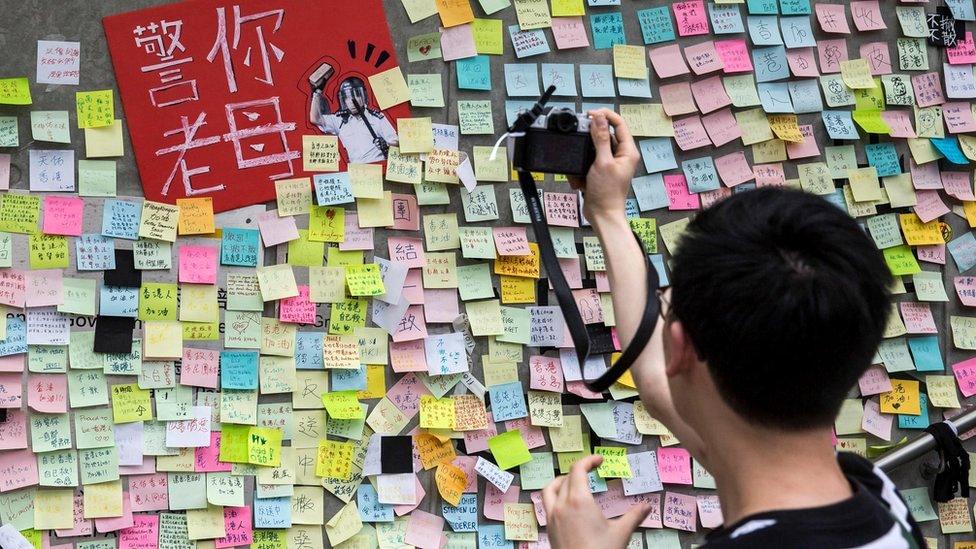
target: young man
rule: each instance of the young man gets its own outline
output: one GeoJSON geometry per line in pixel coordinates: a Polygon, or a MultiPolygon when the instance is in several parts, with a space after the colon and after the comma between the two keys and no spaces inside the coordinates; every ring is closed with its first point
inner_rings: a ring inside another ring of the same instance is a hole
{"type": "MultiPolygon", "coordinates": [[[[644,404],[715,477],[726,526],[709,534],[706,547],[924,548],[923,537],[889,478],[861,457],[834,452],[832,425],[845,396],[870,364],[888,319],[890,273],[875,246],[851,217],[823,199],[797,190],[763,189],[735,194],[694,217],[673,253],[670,289],[660,295],[663,319],[632,371],[644,404]]],[[[574,187],[585,189],[585,213],[599,237],[605,253],[618,331],[623,346],[631,341],[647,298],[645,260],[625,218],[625,202],[640,154],[622,117],[606,109],[590,112],[597,157],[585,181],[573,181],[574,187]],[[609,128],[612,124],[618,145],[611,151],[609,128]]],[[[605,519],[589,491],[586,473],[601,463],[600,456],[589,456],[574,464],[569,475],[555,479],[542,493],[553,547],[623,547],[650,509],[642,506],[613,521],[605,519]]]]}

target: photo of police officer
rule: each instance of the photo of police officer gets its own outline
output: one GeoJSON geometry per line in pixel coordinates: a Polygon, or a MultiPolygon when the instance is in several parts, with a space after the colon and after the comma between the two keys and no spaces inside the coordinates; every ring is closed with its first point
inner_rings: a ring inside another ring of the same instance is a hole
{"type": "Polygon", "coordinates": [[[398,137],[387,117],[380,111],[369,106],[369,93],[363,79],[357,76],[349,76],[343,79],[337,87],[336,96],[338,109],[333,113],[328,100],[323,96],[323,90],[334,74],[333,66],[323,62],[308,78],[312,91],[309,115],[309,120],[325,134],[338,136],[350,163],[369,163],[383,161],[387,158],[390,145],[398,145],[398,137]]]}

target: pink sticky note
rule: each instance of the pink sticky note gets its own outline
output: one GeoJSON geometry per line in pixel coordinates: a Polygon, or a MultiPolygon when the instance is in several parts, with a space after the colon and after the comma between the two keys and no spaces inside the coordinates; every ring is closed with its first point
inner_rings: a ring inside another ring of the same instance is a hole
{"type": "Polygon", "coordinates": [[[513,483],[505,493],[501,493],[492,483],[486,483],[486,489],[484,498],[483,513],[486,519],[504,521],[504,503],[517,503],[519,500],[520,488],[517,484],[513,483]]]}
{"type": "Polygon", "coordinates": [[[845,39],[836,39],[834,40],[824,40],[818,41],[817,46],[820,63],[820,69],[823,74],[831,74],[840,72],[841,62],[848,60],[849,58],[845,39]]]}
{"type": "Polygon", "coordinates": [[[859,57],[866,60],[872,75],[878,76],[892,73],[892,64],[890,52],[887,42],[872,42],[859,45],[859,57]]]}
{"type": "Polygon", "coordinates": [[[690,82],[677,82],[669,84],[662,84],[659,88],[662,106],[666,114],[671,117],[697,112],[697,108],[692,91],[690,82]]]}
{"type": "Polygon", "coordinates": [[[594,498],[605,517],[612,518],[620,516],[627,512],[632,506],[632,500],[626,497],[622,486],[622,482],[616,479],[607,482],[607,490],[594,495],[594,498]]]}
{"type": "Polygon", "coordinates": [[[35,455],[28,449],[0,452],[0,493],[38,484],[38,474],[35,455]]]}
{"type": "MultiPolygon", "coordinates": [[[[426,495],[426,491],[420,481],[416,474],[413,475],[415,501],[411,504],[394,505],[394,510],[397,516],[402,516],[412,512],[422,501],[426,495]]],[[[419,456],[416,455],[416,450],[415,448],[414,465],[414,470],[416,471],[420,468],[419,463],[419,456]]]]}
{"type": "Polygon", "coordinates": [[[691,457],[688,451],[682,448],[660,448],[657,453],[658,470],[660,479],[663,483],[692,485],[691,457]]]}
{"type": "Polygon", "coordinates": [[[477,50],[474,37],[472,24],[468,23],[448,28],[440,28],[441,38],[441,48],[444,62],[477,56],[477,50]]]}
{"type": "Polygon", "coordinates": [[[589,43],[587,32],[581,17],[552,17],[552,30],[557,49],[566,49],[588,47],[589,43]]]}
{"type": "Polygon", "coordinates": [[[947,172],[941,172],[941,177],[946,193],[955,198],[964,201],[974,201],[976,198],[973,193],[973,186],[970,180],[971,174],[968,172],[947,172]]]}
{"type": "Polygon", "coordinates": [[[228,472],[232,470],[232,463],[219,462],[219,457],[221,436],[221,432],[212,432],[210,437],[212,443],[206,447],[199,447],[194,449],[194,472],[228,472]]]}
{"type": "MultiPolygon", "coordinates": [[[[210,349],[203,349],[188,347],[184,347],[183,352],[180,376],[180,384],[199,387],[216,388],[218,383],[219,365],[219,351],[210,349]]],[[[228,326],[227,330],[235,330],[234,326],[228,326]]]]}
{"type": "Polygon", "coordinates": [[[649,55],[652,65],[659,78],[666,78],[689,73],[689,68],[688,68],[681,53],[680,47],[676,44],[650,49],[649,55]]]}
{"type": "Polygon", "coordinates": [[[11,154],[0,154],[0,190],[9,190],[9,178],[10,174],[11,154]]]}
{"type": "Polygon", "coordinates": [[[941,78],[939,73],[933,72],[921,74],[913,75],[911,79],[917,103],[919,107],[925,107],[942,104],[945,100],[941,85],[941,78]]]}
{"type": "Polygon", "coordinates": [[[664,509],[662,522],[665,527],[692,532],[697,531],[697,500],[695,496],[672,492],[665,492],[664,499],[664,509]]]}
{"type": "Polygon", "coordinates": [[[137,515],[133,517],[133,525],[127,528],[120,530],[118,535],[119,549],[155,549],[158,545],[159,515],[137,515]]]}
{"type": "Polygon", "coordinates": [[[974,40],[972,32],[965,32],[965,39],[961,39],[957,38],[956,46],[945,49],[950,65],[963,65],[976,63],[976,44],[974,44],[974,40]]]}
{"type": "Polygon", "coordinates": [[[692,71],[697,75],[701,75],[716,71],[722,70],[724,66],[721,56],[718,55],[714,41],[707,41],[701,43],[685,47],[684,52],[685,56],[692,71]]]}
{"type": "Polygon", "coordinates": [[[699,495],[697,498],[697,506],[699,515],[699,519],[703,527],[708,528],[719,528],[723,523],[723,517],[718,495],[699,495]]]}
{"type": "Polygon", "coordinates": [[[54,306],[62,303],[63,269],[48,269],[46,270],[34,270],[24,272],[25,284],[25,301],[27,307],[35,307],[54,306]]]}
{"type": "Polygon", "coordinates": [[[310,301],[309,293],[310,293],[309,287],[301,284],[298,288],[299,295],[292,297],[281,299],[279,302],[279,319],[281,322],[301,324],[314,324],[316,321],[316,304],[310,301]]]}
{"type": "Polygon", "coordinates": [[[712,146],[712,144],[699,116],[695,115],[684,118],[673,120],[672,124],[675,134],[675,140],[679,147],[683,151],[687,151],[699,148],[712,146]]]}
{"type": "Polygon", "coordinates": [[[708,208],[722,199],[727,198],[732,195],[732,190],[725,187],[720,187],[720,188],[699,193],[703,209],[708,208]]]}
{"type": "Polygon", "coordinates": [[[63,374],[29,374],[27,383],[28,391],[28,406],[37,412],[50,413],[67,413],[67,376],[63,374]]]}
{"type": "Polygon", "coordinates": [[[744,39],[730,39],[728,40],[716,41],[714,44],[715,50],[723,64],[723,72],[729,74],[751,72],[753,67],[748,47],[744,39]]]}
{"type": "MultiPolygon", "coordinates": [[[[572,289],[577,289],[582,287],[582,281],[581,262],[579,256],[569,258],[558,258],[557,260],[566,280],[568,286],[572,289]]],[[[551,279],[550,281],[550,288],[551,286],[551,279]]]]}
{"type": "Polygon", "coordinates": [[[818,77],[819,73],[816,65],[814,51],[811,46],[806,48],[800,48],[790,49],[786,52],[788,64],[793,75],[799,77],[818,77]]]}
{"type": "Polygon", "coordinates": [[[921,190],[926,189],[942,189],[943,187],[940,173],[937,162],[930,162],[923,164],[917,164],[910,157],[909,162],[909,168],[913,185],[915,189],[921,190]]]}
{"type": "Polygon", "coordinates": [[[226,535],[221,538],[215,539],[215,548],[220,549],[227,547],[232,547],[249,545],[253,543],[253,531],[251,509],[249,505],[242,507],[224,507],[224,520],[226,535]]]}
{"type": "Polygon", "coordinates": [[[707,114],[732,104],[723,84],[721,77],[717,76],[713,76],[702,80],[696,81],[691,85],[692,92],[700,110],[703,114],[707,114]]]}
{"type": "Polygon", "coordinates": [[[405,278],[401,295],[410,305],[424,304],[424,296],[422,276],[422,271],[418,268],[410,268],[405,278]]]}
{"type": "Polygon", "coordinates": [[[415,341],[392,342],[390,346],[390,353],[391,365],[394,371],[400,373],[405,372],[428,371],[423,340],[413,340],[415,341]]]}
{"type": "MultiPolygon", "coordinates": [[[[370,227],[364,228],[360,228],[358,222],[358,214],[353,213],[346,213],[344,217],[345,237],[344,241],[339,244],[339,249],[343,251],[352,250],[374,250],[374,228],[370,227]]],[[[394,210],[396,210],[396,202],[394,202],[394,210]]]]}
{"type": "Polygon", "coordinates": [[[425,289],[425,299],[424,312],[427,323],[450,323],[457,318],[460,313],[458,301],[458,293],[457,289],[451,288],[445,289],[425,289]]]}
{"type": "Polygon", "coordinates": [[[408,268],[422,268],[426,266],[423,241],[419,238],[403,237],[390,237],[387,241],[389,256],[391,261],[399,263],[408,268]]]}
{"type": "Polygon", "coordinates": [[[545,356],[541,355],[535,355],[529,357],[530,385],[530,389],[549,391],[559,393],[563,393],[564,383],[564,379],[562,371],[561,363],[558,357],[545,356]]]}
{"type": "MultiPolygon", "coordinates": [[[[414,417],[419,410],[420,396],[431,394],[425,385],[412,373],[407,373],[396,383],[389,390],[386,396],[395,406],[409,418],[414,417]]],[[[422,371],[427,371],[426,364],[422,371]]],[[[423,351],[423,345],[420,345],[421,351],[423,351]]]]}
{"type": "Polygon", "coordinates": [[[134,512],[160,511],[169,509],[168,492],[168,473],[154,473],[145,475],[129,476],[129,486],[130,502],[134,512]]]}
{"type": "Polygon", "coordinates": [[[17,308],[24,308],[26,300],[26,277],[24,271],[8,268],[4,268],[0,270],[0,304],[7,305],[17,308]]]}
{"type": "Polygon", "coordinates": [[[812,125],[799,125],[799,129],[804,139],[801,143],[787,142],[786,147],[788,158],[792,160],[820,156],[820,151],[814,134],[812,125]]]}
{"type": "Polygon", "coordinates": [[[114,532],[134,526],[134,517],[132,512],[128,494],[125,490],[122,494],[122,502],[123,512],[122,516],[118,517],[99,518],[95,519],[95,528],[100,533],[114,532]]]}
{"type": "Polygon", "coordinates": [[[531,425],[530,418],[526,417],[513,420],[505,421],[504,423],[506,431],[516,430],[520,431],[522,437],[528,448],[531,449],[542,447],[546,445],[544,434],[540,427],[531,425]]]}
{"type": "Polygon", "coordinates": [[[216,284],[218,251],[216,247],[205,246],[183,245],[179,251],[179,282],[186,283],[209,284],[216,284]]]}
{"type": "Polygon", "coordinates": [[[27,441],[26,412],[18,409],[12,409],[7,411],[7,419],[0,423],[0,450],[24,449],[28,448],[27,441]]]}
{"type": "Polygon", "coordinates": [[[865,402],[863,412],[861,428],[865,431],[887,441],[891,441],[891,429],[895,415],[891,414],[881,414],[878,402],[873,399],[865,402]]]}
{"type": "Polygon", "coordinates": [[[919,261],[944,265],[946,260],[945,255],[946,248],[945,244],[937,244],[935,245],[920,245],[915,248],[919,261]]]}
{"type": "Polygon", "coordinates": [[[887,28],[882,15],[878,0],[855,0],[850,2],[851,12],[855,27],[861,31],[881,30],[887,28]]]}
{"type": "Polygon", "coordinates": [[[781,163],[773,164],[757,164],[753,166],[753,171],[756,181],[757,187],[774,186],[784,186],[786,182],[786,178],[784,169],[781,163]]]}
{"type": "Polygon", "coordinates": [[[913,210],[923,222],[928,222],[950,212],[951,211],[941,198],[938,191],[934,190],[918,190],[916,193],[916,205],[913,210]]]}
{"type": "Polygon", "coordinates": [[[892,387],[890,379],[886,370],[883,365],[871,365],[859,379],[858,384],[862,396],[869,396],[886,392],[891,391],[892,387]]]}
{"type": "Polygon", "coordinates": [[[679,36],[688,36],[709,34],[708,17],[703,0],[689,0],[691,1],[673,2],[672,7],[677,24],[677,28],[679,36]]]}
{"type": "Polygon", "coordinates": [[[686,180],[684,174],[667,174],[663,176],[665,189],[667,195],[669,200],[669,210],[697,210],[700,206],[699,198],[695,195],[689,192],[686,180]]]}
{"type": "Polygon", "coordinates": [[[488,450],[488,439],[497,435],[497,428],[491,417],[490,411],[488,414],[488,424],[486,429],[470,431],[464,431],[465,447],[469,453],[479,452],[488,450]]]}
{"type": "Polygon", "coordinates": [[[976,277],[968,276],[956,276],[953,280],[954,286],[961,303],[965,306],[970,307],[976,306],[976,277]]]}
{"type": "Polygon", "coordinates": [[[23,372],[26,360],[26,353],[18,354],[0,357],[0,372],[23,372]]]}
{"type": "Polygon", "coordinates": [[[837,4],[815,3],[815,11],[822,30],[826,33],[850,34],[850,30],[847,21],[845,8],[844,4],[837,4]]]}
{"type": "MultiPolygon", "coordinates": [[[[393,202],[394,222],[392,230],[419,231],[420,227],[420,214],[416,196],[412,194],[406,194],[392,193],[391,197],[393,202]]],[[[347,221],[350,215],[348,212],[346,216],[347,221]]],[[[347,240],[348,238],[348,227],[347,229],[347,240]]]]}
{"type": "MultiPolygon", "coordinates": [[[[585,383],[581,380],[574,381],[567,381],[566,386],[566,391],[588,400],[603,400],[603,394],[592,391],[586,387],[585,383]]],[[[564,342],[569,342],[572,347],[570,338],[568,336],[564,338],[564,342]]],[[[614,346],[619,350],[619,343],[614,346]]]]}
{"type": "Polygon", "coordinates": [[[492,227],[492,233],[497,253],[501,256],[515,256],[530,255],[531,251],[529,246],[525,227],[492,227]]]}
{"type": "Polygon", "coordinates": [[[903,320],[907,329],[909,334],[932,334],[937,333],[935,322],[929,303],[915,302],[906,302],[899,302],[899,309],[903,320]]]}
{"type": "Polygon", "coordinates": [[[576,228],[579,227],[579,215],[578,194],[574,192],[569,193],[545,192],[543,201],[545,210],[546,219],[550,225],[576,228]]]}
{"type": "Polygon", "coordinates": [[[714,163],[717,171],[724,184],[730,188],[750,180],[754,178],[753,172],[746,159],[743,151],[738,151],[719,157],[714,158],[714,163]]]}
{"type": "Polygon", "coordinates": [[[976,131],[976,119],[973,115],[970,103],[966,102],[948,102],[942,105],[943,116],[948,130],[951,134],[966,133],[976,131]]]}
{"type": "Polygon", "coordinates": [[[294,218],[290,216],[282,217],[278,216],[277,210],[272,210],[259,214],[258,219],[258,223],[262,239],[265,247],[273,246],[300,238],[294,218]]]}
{"type": "Polygon", "coordinates": [[[714,146],[718,147],[731,142],[741,137],[741,130],[730,108],[724,108],[715,112],[703,116],[701,120],[703,126],[706,130],[708,137],[714,146]]]}
{"type": "Polygon", "coordinates": [[[151,456],[142,456],[141,460],[139,463],[131,465],[124,465],[120,463],[119,470],[119,474],[124,476],[137,475],[155,474],[155,459],[151,456]]]}
{"type": "Polygon", "coordinates": [[[68,197],[49,195],[44,197],[43,208],[43,217],[42,232],[47,234],[79,236],[82,232],[84,212],[84,199],[77,197],[68,197]]]}
{"type": "Polygon", "coordinates": [[[957,382],[960,391],[966,398],[976,394],[976,358],[971,358],[952,365],[952,370],[957,382]]]}
{"type": "Polygon", "coordinates": [[[397,324],[392,335],[393,341],[397,342],[418,340],[426,338],[428,334],[424,310],[424,306],[420,305],[410,305],[397,324]]]}
{"type": "Polygon", "coordinates": [[[906,111],[885,110],[881,112],[882,119],[890,128],[890,136],[897,138],[913,138],[917,137],[913,127],[912,116],[910,112],[906,111]]]}

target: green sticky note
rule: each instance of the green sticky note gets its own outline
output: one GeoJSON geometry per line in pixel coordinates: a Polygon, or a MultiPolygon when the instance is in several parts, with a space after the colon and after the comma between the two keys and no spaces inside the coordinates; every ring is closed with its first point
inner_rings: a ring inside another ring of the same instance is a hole
{"type": "Polygon", "coordinates": [[[78,160],[78,187],[80,196],[113,197],[117,195],[117,170],[115,161],[107,160],[78,160]]]}
{"type": "Polygon", "coordinates": [[[494,134],[494,129],[491,103],[490,99],[481,101],[457,101],[460,130],[461,134],[468,135],[494,134]]]}
{"type": "Polygon", "coordinates": [[[82,92],[76,92],[76,108],[79,128],[93,128],[109,126],[115,122],[114,103],[114,94],[112,89],[82,92]]]}
{"type": "Polygon", "coordinates": [[[439,32],[434,32],[408,38],[407,45],[407,54],[409,62],[414,62],[435,59],[440,59],[442,55],[439,32]]]}
{"type": "Polygon", "coordinates": [[[617,431],[613,413],[613,408],[609,403],[603,402],[598,403],[584,403],[580,405],[580,409],[594,433],[599,437],[612,439],[617,437],[617,431]]]}
{"type": "Polygon", "coordinates": [[[632,478],[632,473],[627,456],[626,448],[618,447],[612,447],[596,446],[594,449],[594,454],[603,456],[603,461],[597,469],[598,475],[602,478],[632,478]]]}
{"type": "Polygon", "coordinates": [[[410,90],[411,105],[415,107],[428,107],[437,108],[445,106],[443,94],[442,78],[440,74],[407,74],[407,83],[410,90]]]}
{"type": "Polygon", "coordinates": [[[853,119],[865,132],[873,134],[890,134],[891,130],[887,123],[883,119],[881,115],[885,111],[874,109],[855,109],[852,114],[853,119]]]}
{"type": "Polygon", "coordinates": [[[363,435],[365,424],[365,419],[368,406],[366,403],[360,403],[359,407],[360,411],[360,417],[348,419],[335,419],[330,417],[326,426],[326,434],[331,437],[336,438],[343,438],[351,440],[360,440],[363,435]]]}
{"type": "Polygon", "coordinates": [[[552,16],[556,17],[569,16],[580,16],[585,15],[585,9],[583,5],[583,0],[552,0],[552,16]]]}
{"type": "Polygon", "coordinates": [[[502,20],[498,19],[484,19],[476,18],[472,23],[472,27],[476,48],[477,54],[484,54],[503,55],[503,43],[502,20]]]}
{"type": "Polygon", "coordinates": [[[170,270],[172,261],[172,245],[170,242],[146,239],[141,239],[133,243],[133,252],[135,268],[139,270],[170,270]]]}
{"type": "Polygon", "coordinates": [[[489,448],[499,468],[506,470],[511,468],[531,461],[532,457],[519,430],[513,430],[488,438],[488,444],[489,448]]]}
{"type": "Polygon", "coordinates": [[[12,238],[10,233],[0,232],[0,268],[12,267],[12,238]]]}
{"type": "Polygon", "coordinates": [[[28,80],[25,76],[17,78],[8,78],[0,79],[0,104],[25,105],[30,105],[32,102],[28,80]]]}
{"type": "Polygon", "coordinates": [[[143,320],[159,320],[176,321],[178,314],[178,304],[177,300],[178,292],[177,285],[172,283],[162,283],[144,282],[140,289],[138,319],[143,320]]]}
{"type": "Polygon", "coordinates": [[[38,232],[41,202],[38,196],[7,192],[0,196],[0,231],[25,234],[33,234],[38,232]]]}
{"type": "Polygon", "coordinates": [[[103,370],[104,354],[98,353],[94,353],[93,349],[94,345],[94,336],[95,332],[93,330],[83,331],[71,330],[69,340],[69,361],[71,369],[92,369],[103,370]]]}
{"type": "MultiPolygon", "coordinates": [[[[79,482],[78,469],[78,453],[74,450],[68,449],[46,453],[37,454],[38,477],[40,486],[62,487],[77,486],[79,482]]],[[[85,464],[82,462],[83,470],[85,464]]]]}
{"type": "Polygon", "coordinates": [[[330,419],[353,419],[365,417],[358,400],[356,396],[357,391],[353,390],[337,391],[326,392],[322,394],[322,400],[330,419]]]}
{"type": "Polygon", "coordinates": [[[416,195],[419,206],[438,205],[446,205],[450,204],[450,197],[445,183],[424,181],[424,182],[414,185],[416,195]]]}
{"type": "Polygon", "coordinates": [[[929,495],[929,488],[922,487],[900,490],[899,491],[913,517],[916,522],[923,522],[935,520],[939,517],[932,505],[929,495]]]}
{"type": "Polygon", "coordinates": [[[489,299],[494,297],[494,289],[492,283],[490,268],[487,263],[477,263],[458,267],[458,286],[460,297],[464,301],[483,299],[489,299]]]}
{"type": "Polygon", "coordinates": [[[90,316],[96,316],[96,304],[97,296],[96,289],[97,281],[93,279],[70,278],[66,277],[62,279],[62,303],[57,306],[57,310],[62,313],[90,316]]]}
{"type": "Polygon", "coordinates": [[[78,370],[72,369],[67,373],[69,394],[69,401],[73,409],[74,408],[108,405],[109,397],[104,373],[96,370],[78,370]]]}
{"type": "Polygon", "coordinates": [[[69,414],[44,414],[32,413],[30,416],[31,448],[34,453],[39,453],[72,448],[72,441],[69,414]]]}
{"type": "Polygon", "coordinates": [[[227,311],[263,311],[264,305],[259,289],[257,276],[253,275],[228,273],[227,278],[227,311]]]}
{"type": "Polygon", "coordinates": [[[288,242],[288,263],[292,265],[309,267],[316,266],[322,266],[325,253],[325,242],[317,242],[309,240],[309,231],[304,229],[299,230],[299,238],[288,242]]]}
{"type": "Polygon", "coordinates": [[[0,147],[15,147],[19,146],[19,136],[17,118],[12,116],[0,116],[0,147]]]}
{"type": "Polygon", "coordinates": [[[551,452],[530,453],[531,460],[519,466],[519,472],[522,490],[538,490],[544,488],[555,476],[553,464],[553,456],[551,452]]]}
{"type": "Polygon", "coordinates": [[[234,424],[224,423],[221,429],[219,460],[224,462],[237,463],[248,463],[248,441],[250,426],[234,424]]]}
{"type": "Polygon", "coordinates": [[[494,260],[496,257],[496,250],[491,227],[483,227],[463,226],[459,228],[459,238],[461,245],[462,257],[470,259],[489,259],[494,260]]]}
{"type": "Polygon", "coordinates": [[[885,249],[882,252],[887,265],[894,276],[911,275],[921,271],[920,267],[909,245],[901,245],[885,249]]]}
{"type": "Polygon", "coordinates": [[[58,143],[71,143],[69,127],[68,111],[31,111],[30,115],[32,138],[37,141],[53,142],[58,143]]]}
{"type": "Polygon", "coordinates": [[[653,254],[658,252],[657,241],[657,224],[655,219],[651,218],[633,218],[628,221],[633,232],[637,235],[644,247],[645,252],[649,254],[653,254]]]}
{"type": "Polygon", "coordinates": [[[82,450],[79,454],[79,459],[81,467],[81,483],[84,485],[119,480],[119,471],[118,452],[115,446],[82,450]]]}
{"type": "Polygon", "coordinates": [[[28,371],[40,373],[63,373],[67,372],[67,346],[53,345],[28,345],[28,371]]]}
{"type": "Polygon", "coordinates": [[[511,5],[509,0],[478,0],[486,14],[492,14],[511,5]]]}
{"type": "Polygon", "coordinates": [[[501,334],[496,337],[497,341],[526,345],[530,345],[530,314],[528,309],[518,307],[501,307],[502,320],[505,333],[501,334]]]}
{"type": "Polygon", "coordinates": [[[30,234],[28,240],[30,268],[34,270],[41,269],[68,269],[69,263],[68,240],[67,236],[42,234],[30,234]]]}
{"type": "MultiPolygon", "coordinates": [[[[112,425],[111,409],[106,408],[96,408],[89,410],[73,410],[76,440],[77,448],[81,450],[85,449],[109,447],[115,445],[114,431],[112,425]]],[[[72,408],[78,407],[72,401],[72,408]]]]}

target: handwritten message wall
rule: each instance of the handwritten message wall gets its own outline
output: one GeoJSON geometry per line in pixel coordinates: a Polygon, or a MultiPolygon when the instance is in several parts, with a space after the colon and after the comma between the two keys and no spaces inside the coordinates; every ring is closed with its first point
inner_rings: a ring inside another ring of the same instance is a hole
{"type": "MultiPolygon", "coordinates": [[[[275,181],[275,203],[214,216],[206,200],[145,203],[99,18],[151,5],[147,2],[64,3],[56,10],[10,9],[20,49],[4,59],[0,93],[0,184],[10,183],[0,205],[0,298],[7,312],[0,341],[0,403],[9,418],[0,427],[0,540],[52,547],[234,547],[422,546],[481,547],[547,546],[538,490],[584,453],[601,453],[605,464],[591,476],[592,490],[609,517],[649,499],[656,509],[633,538],[633,547],[688,547],[721,522],[720,503],[709,476],[637,402],[626,380],[601,397],[583,391],[578,379],[605,366],[611,355],[577,366],[552,298],[541,291],[535,239],[507,164],[487,162],[488,149],[512,115],[551,83],[558,85],[555,103],[578,110],[605,105],[620,111],[635,130],[643,156],[627,211],[663,272],[681,229],[698,208],[756,185],[793,185],[824,196],[862,221],[900,281],[891,329],[871,369],[852,392],[835,425],[840,449],[871,455],[972,404],[974,386],[972,185],[972,2],[949,2],[952,12],[907,2],[750,2],[741,4],[474,0],[445,2],[385,0],[399,71],[364,74],[375,108],[411,108],[392,122],[398,137],[385,166],[352,162],[342,139],[304,128],[288,140],[301,144],[303,170],[315,175],[275,181]]],[[[581,198],[549,175],[541,185],[557,248],[587,323],[612,327],[613,313],[598,243],[580,214],[581,198]]],[[[972,501],[936,505],[913,465],[893,475],[917,520],[941,548],[972,540],[972,501]]]]}

